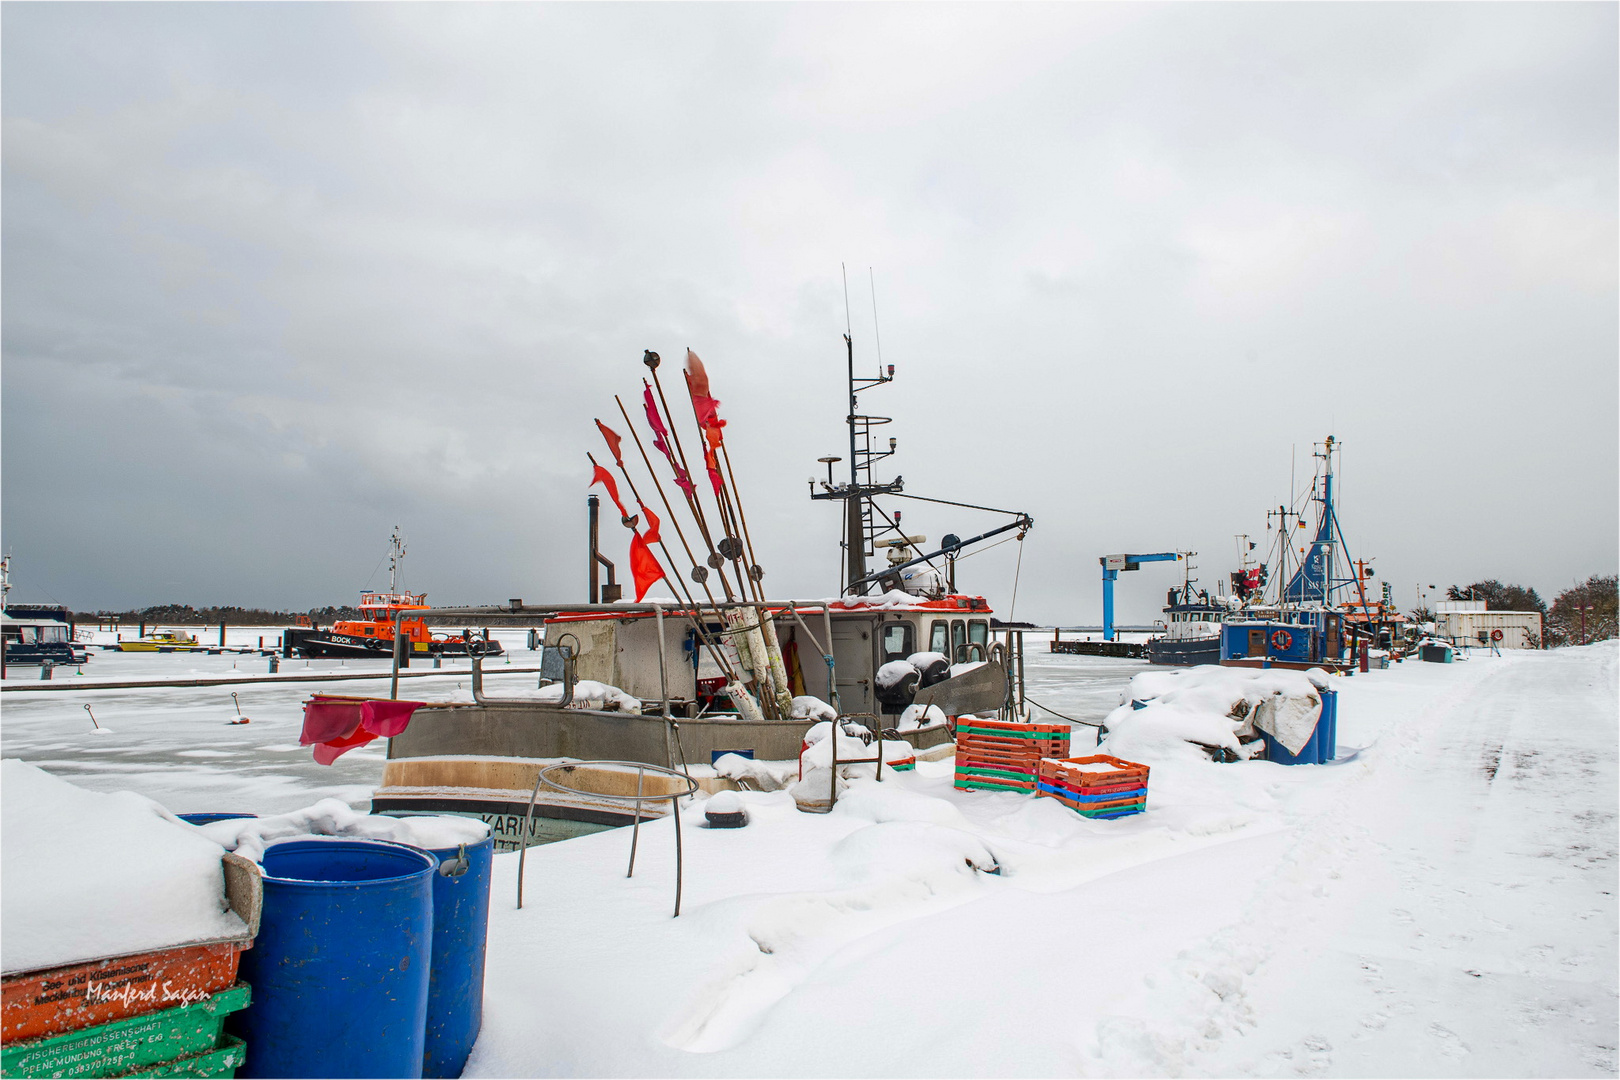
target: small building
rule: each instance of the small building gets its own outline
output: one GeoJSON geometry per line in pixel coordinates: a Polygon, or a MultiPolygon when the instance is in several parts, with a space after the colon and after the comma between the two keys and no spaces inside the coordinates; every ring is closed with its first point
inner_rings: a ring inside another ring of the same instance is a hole
{"type": "Polygon", "coordinates": [[[1448,640],[1456,645],[1483,646],[1494,645],[1499,648],[1541,648],[1543,639],[1542,613],[1535,611],[1512,611],[1488,610],[1484,600],[1436,601],[1436,636],[1448,640]]]}

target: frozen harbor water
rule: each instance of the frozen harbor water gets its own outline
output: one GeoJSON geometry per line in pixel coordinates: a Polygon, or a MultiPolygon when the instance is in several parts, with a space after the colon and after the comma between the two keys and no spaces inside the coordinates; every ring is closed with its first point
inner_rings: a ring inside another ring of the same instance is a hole
{"type": "MultiPolygon", "coordinates": [[[[314,763],[309,748],[298,745],[303,703],[312,693],[387,696],[387,681],[268,682],[192,687],[100,689],[61,689],[75,682],[241,677],[266,675],[269,661],[259,655],[108,653],[96,653],[80,674],[60,669],[48,690],[40,688],[37,668],[12,668],[1,703],[0,750],[95,791],[134,790],[178,812],[207,811],[284,812],[332,795],[360,807],[380,782],[386,744],[380,741],[346,753],[332,767],[314,763]],[[251,724],[230,726],[236,714],[232,691],[251,724]],[[107,733],[97,734],[84,707],[88,704],[107,733]]],[[[1113,707],[1130,676],[1149,667],[1142,661],[1051,655],[1039,635],[1029,637],[1026,673],[1032,698],[1075,719],[1097,722],[1113,707]]],[[[489,692],[517,694],[536,685],[536,674],[501,675],[503,667],[536,667],[537,654],[526,651],[524,631],[497,632],[508,654],[485,664],[489,692]]],[[[401,697],[423,701],[471,700],[467,674],[414,677],[401,683],[401,697]]],[[[287,661],[279,665],[282,676],[388,671],[387,661],[287,661]]],[[[259,628],[231,628],[226,644],[252,646],[265,632],[259,628]]],[[[1079,726],[1074,739],[1077,749],[1094,745],[1094,728],[1079,726]]],[[[465,668],[465,661],[445,659],[445,669],[465,668]]],[[[419,663],[410,670],[417,676],[427,669],[419,663]]],[[[213,630],[197,635],[214,642],[213,630]]]]}

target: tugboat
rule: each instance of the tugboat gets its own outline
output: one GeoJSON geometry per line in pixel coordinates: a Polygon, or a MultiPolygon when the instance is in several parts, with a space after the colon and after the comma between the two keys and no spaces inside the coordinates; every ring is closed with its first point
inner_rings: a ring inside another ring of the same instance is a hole
{"type": "MultiPolygon", "coordinates": [[[[395,616],[400,611],[429,610],[425,593],[402,592],[397,583],[406,548],[396,525],[392,538],[389,559],[389,589],[385,592],[362,592],[359,607],[362,620],[338,620],[329,631],[314,627],[288,627],[283,636],[283,655],[287,657],[334,659],[388,659],[393,653],[395,616]]],[[[433,635],[424,621],[407,617],[400,625],[412,657],[467,655],[467,639],[461,635],[433,635]]],[[[481,655],[500,655],[504,650],[498,641],[478,642],[481,655]]]]}

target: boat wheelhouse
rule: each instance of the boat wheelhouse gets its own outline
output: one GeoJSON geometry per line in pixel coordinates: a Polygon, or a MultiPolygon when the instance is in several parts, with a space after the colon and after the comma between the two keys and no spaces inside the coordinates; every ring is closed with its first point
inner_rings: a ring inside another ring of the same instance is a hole
{"type": "Polygon", "coordinates": [[[58,605],[6,605],[0,627],[0,638],[3,642],[5,664],[26,666],[37,665],[49,667],[84,664],[88,659],[88,649],[74,641],[74,630],[67,609],[58,605]]]}
{"type": "Polygon", "coordinates": [[[1166,626],[1165,634],[1147,641],[1145,656],[1151,664],[1173,666],[1188,666],[1219,663],[1221,659],[1220,633],[1222,624],[1231,613],[1231,608],[1217,598],[1212,598],[1206,590],[1193,591],[1190,578],[1182,587],[1168,591],[1166,606],[1163,610],[1166,626]]]}

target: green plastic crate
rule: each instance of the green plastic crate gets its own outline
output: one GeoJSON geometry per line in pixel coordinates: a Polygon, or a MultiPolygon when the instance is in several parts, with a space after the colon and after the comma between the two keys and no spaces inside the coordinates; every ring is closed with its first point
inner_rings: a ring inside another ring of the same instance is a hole
{"type": "Polygon", "coordinates": [[[207,1052],[161,1063],[150,1068],[121,1075],[122,1078],[148,1077],[189,1077],[234,1078],[235,1072],[245,1061],[246,1045],[241,1039],[227,1034],[223,1036],[219,1048],[207,1052]]]}
{"type": "Polygon", "coordinates": [[[165,1072],[152,1068],[182,1064],[175,1060],[220,1053],[222,1030],[226,1015],[246,1007],[252,998],[248,984],[240,983],[194,1004],[160,1010],[64,1034],[9,1044],[0,1053],[0,1076],[26,1078],[107,1077],[123,1074],[166,1076],[231,1075],[231,1073],[165,1072]]]}

